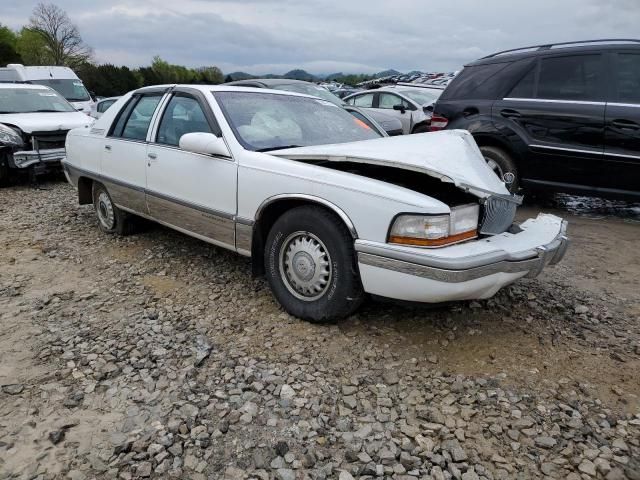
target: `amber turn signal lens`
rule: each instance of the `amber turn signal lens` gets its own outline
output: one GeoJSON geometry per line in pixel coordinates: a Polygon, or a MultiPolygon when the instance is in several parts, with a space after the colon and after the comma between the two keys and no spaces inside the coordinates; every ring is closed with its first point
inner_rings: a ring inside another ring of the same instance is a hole
{"type": "Polygon", "coordinates": [[[472,230],[470,231],[461,233],[454,235],[436,239],[428,239],[397,236],[392,236],[388,239],[390,243],[412,246],[431,247],[437,247],[456,243],[477,237],[477,230],[472,230]]]}

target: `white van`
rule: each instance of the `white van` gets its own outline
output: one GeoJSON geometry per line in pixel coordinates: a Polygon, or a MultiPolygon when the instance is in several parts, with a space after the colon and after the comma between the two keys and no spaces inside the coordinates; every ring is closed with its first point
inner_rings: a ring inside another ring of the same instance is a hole
{"type": "Polygon", "coordinates": [[[4,68],[0,68],[0,82],[21,82],[44,85],[52,88],[57,91],[78,110],[83,112],[89,114],[94,103],[89,93],[84,86],[82,82],[71,68],[60,66],[25,66],[21,64],[9,64],[4,68]]]}

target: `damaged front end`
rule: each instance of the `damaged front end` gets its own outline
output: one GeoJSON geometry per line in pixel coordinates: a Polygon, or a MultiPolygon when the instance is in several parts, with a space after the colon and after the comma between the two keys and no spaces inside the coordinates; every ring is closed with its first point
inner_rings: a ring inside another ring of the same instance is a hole
{"type": "Polygon", "coordinates": [[[5,160],[9,168],[22,170],[30,168],[37,174],[41,173],[60,166],[60,162],[65,156],[65,141],[67,130],[62,130],[24,133],[8,125],[0,124],[0,146],[5,154],[5,160]]]}

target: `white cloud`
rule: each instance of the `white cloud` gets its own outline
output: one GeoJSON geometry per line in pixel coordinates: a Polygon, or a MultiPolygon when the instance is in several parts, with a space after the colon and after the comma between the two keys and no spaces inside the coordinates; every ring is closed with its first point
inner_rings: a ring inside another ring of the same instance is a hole
{"type": "MultiPolygon", "coordinates": [[[[538,43],[591,38],[635,36],[640,18],[640,3],[636,0],[579,0],[520,2],[509,0],[459,0],[439,1],[413,0],[352,0],[348,1],[292,0],[117,0],[98,2],[79,0],[57,0],[57,4],[77,23],[85,40],[95,49],[97,60],[134,66],[148,64],[156,53],[170,62],[191,66],[218,64],[225,71],[243,70],[255,73],[282,73],[293,68],[305,68],[313,73],[350,72],[372,72],[388,68],[403,70],[456,70],[467,62],[495,51],[538,43]]],[[[25,24],[36,1],[28,0],[3,6],[3,22],[16,29],[25,24]]]]}

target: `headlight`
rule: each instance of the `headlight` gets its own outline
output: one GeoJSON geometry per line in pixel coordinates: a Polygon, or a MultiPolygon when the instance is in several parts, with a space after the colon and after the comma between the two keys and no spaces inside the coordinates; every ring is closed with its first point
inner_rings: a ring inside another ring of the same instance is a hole
{"type": "Polygon", "coordinates": [[[479,213],[479,205],[472,204],[451,208],[451,214],[437,215],[426,215],[404,214],[397,217],[390,230],[388,242],[392,243],[426,247],[437,247],[451,244],[477,237],[477,232],[479,213]]]}
{"type": "Polygon", "coordinates": [[[23,146],[23,141],[20,135],[13,129],[3,124],[0,124],[0,142],[6,145],[15,146],[23,146]]]}

